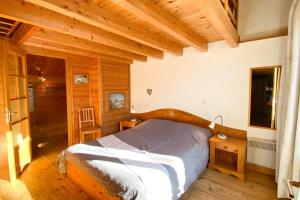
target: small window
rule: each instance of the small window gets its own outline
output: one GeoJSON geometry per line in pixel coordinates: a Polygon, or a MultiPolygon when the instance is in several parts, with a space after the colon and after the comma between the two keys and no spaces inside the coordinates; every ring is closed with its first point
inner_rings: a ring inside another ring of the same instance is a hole
{"type": "Polygon", "coordinates": [[[273,67],[252,68],[250,71],[250,90],[251,94],[250,99],[250,119],[249,126],[255,126],[276,129],[275,118],[276,120],[276,103],[280,77],[280,66],[275,66],[273,67]]]}

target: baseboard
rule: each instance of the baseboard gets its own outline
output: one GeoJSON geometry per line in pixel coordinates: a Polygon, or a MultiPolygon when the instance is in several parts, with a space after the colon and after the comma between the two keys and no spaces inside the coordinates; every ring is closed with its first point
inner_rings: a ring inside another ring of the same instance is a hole
{"type": "Polygon", "coordinates": [[[255,171],[266,175],[273,176],[275,177],[275,170],[273,169],[261,166],[251,163],[246,163],[246,166],[247,170],[255,171]]]}

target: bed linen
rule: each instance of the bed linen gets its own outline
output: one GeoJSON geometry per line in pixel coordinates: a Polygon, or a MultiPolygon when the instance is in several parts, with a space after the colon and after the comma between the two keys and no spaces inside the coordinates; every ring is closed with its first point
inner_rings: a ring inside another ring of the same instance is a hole
{"type": "Polygon", "coordinates": [[[73,145],[64,151],[59,155],[58,164],[61,173],[66,173],[66,161],[72,162],[107,187],[109,191],[123,199],[149,200],[164,199],[178,199],[206,167],[208,160],[208,139],[211,135],[207,129],[202,128],[188,124],[165,120],[153,119],[146,121],[135,127],[114,135],[103,137],[89,143],[73,145]]]}

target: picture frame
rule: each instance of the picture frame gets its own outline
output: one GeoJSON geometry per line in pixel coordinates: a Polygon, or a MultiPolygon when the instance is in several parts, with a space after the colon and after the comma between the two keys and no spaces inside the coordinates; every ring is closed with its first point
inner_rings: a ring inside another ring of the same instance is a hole
{"type": "Polygon", "coordinates": [[[88,84],[89,79],[88,81],[88,75],[82,74],[77,74],[75,75],[74,76],[74,83],[77,84],[88,84]]]}
{"type": "Polygon", "coordinates": [[[128,110],[128,95],[127,91],[109,91],[111,92],[106,92],[106,110],[107,112],[114,111],[123,111],[128,110]]]}

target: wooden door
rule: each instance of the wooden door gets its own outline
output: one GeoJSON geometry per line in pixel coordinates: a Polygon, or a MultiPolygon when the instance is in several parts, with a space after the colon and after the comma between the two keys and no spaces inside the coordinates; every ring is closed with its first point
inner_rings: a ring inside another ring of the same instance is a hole
{"type": "Polygon", "coordinates": [[[26,55],[24,51],[16,46],[11,44],[8,40],[2,40],[2,61],[1,65],[3,86],[3,100],[5,119],[5,129],[7,148],[7,154],[10,180],[15,180],[17,177],[23,170],[27,164],[31,162],[31,139],[28,106],[27,76],[26,55]]]}

